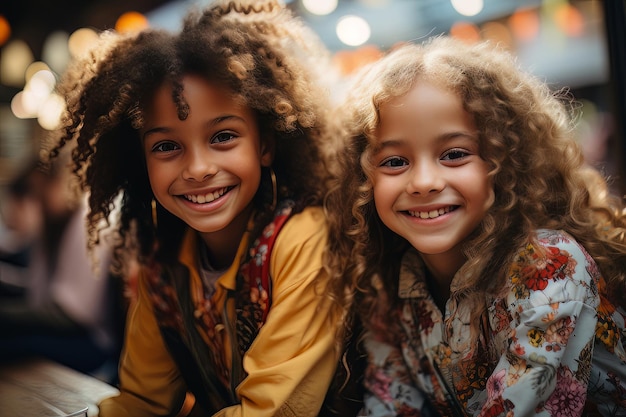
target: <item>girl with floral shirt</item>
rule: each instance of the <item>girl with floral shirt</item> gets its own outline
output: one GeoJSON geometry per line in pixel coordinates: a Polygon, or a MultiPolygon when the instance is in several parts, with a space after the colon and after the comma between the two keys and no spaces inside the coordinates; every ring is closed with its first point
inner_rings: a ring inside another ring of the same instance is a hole
{"type": "Polygon", "coordinates": [[[347,142],[339,159],[344,170],[338,189],[327,202],[346,214],[333,227],[343,227],[350,263],[344,264],[346,276],[356,291],[368,360],[364,414],[375,416],[626,416],[626,353],[624,349],[626,249],[624,213],[608,194],[592,196],[581,152],[572,137],[566,95],[549,90],[547,85],[520,69],[510,55],[484,43],[470,45],[441,36],[422,45],[403,45],[357,75],[346,99],[347,142]]]}

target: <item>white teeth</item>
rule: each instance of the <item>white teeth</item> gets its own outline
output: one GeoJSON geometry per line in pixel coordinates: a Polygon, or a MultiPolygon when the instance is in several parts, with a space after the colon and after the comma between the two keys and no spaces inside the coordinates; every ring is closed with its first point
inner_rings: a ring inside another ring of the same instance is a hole
{"type": "Polygon", "coordinates": [[[445,208],[441,208],[437,210],[432,210],[427,212],[409,211],[407,212],[412,216],[422,218],[420,219],[436,218],[451,211],[452,209],[451,207],[447,207],[445,208]]]}
{"type": "Polygon", "coordinates": [[[208,193],[204,195],[197,195],[185,194],[185,198],[195,203],[201,204],[211,202],[215,200],[224,194],[227,190],[227,188],[222,188],[211,193],[208,193]]]}

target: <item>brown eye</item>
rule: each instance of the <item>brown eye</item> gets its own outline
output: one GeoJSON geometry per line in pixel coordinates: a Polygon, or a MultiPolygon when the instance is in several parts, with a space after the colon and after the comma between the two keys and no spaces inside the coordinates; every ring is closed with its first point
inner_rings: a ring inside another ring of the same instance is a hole
{"type": "Polygon", "coordinates": [[[454,149],[447,152],[443,155],[441,159],[444,160],[455,160],[463,158],[469,155],[470,154],[466,151],[459,149],[454,149]]]}
{"type": "Polygon", "coordinates": [[[236,136],[235,134],[228,132],[220,132],[212,137],[211,139],[211,143],[222,143],[227,142],[235,138],[236,136]]]}
{"type": "Polygon", "coordinates": [[[151,151],[154,152],[170,152],[179,149],[178,145],[174,143],[170,142],[160,142],[158,143],[152,147],[151,151]]]}
{"type": "Polygon", "coordinates": [[[404,159],[397,157],[391,157],[393,158],[388,158],[383,161],[380,165],[382,167],[388,167],[392,168],[401,167],[407,165],[407,163],[404,159]]]}

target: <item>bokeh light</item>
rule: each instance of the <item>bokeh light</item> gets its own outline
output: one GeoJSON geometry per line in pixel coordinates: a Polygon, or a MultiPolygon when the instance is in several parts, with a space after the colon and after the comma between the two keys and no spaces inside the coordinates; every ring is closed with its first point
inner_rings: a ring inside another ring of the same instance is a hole
{"type": "Polygon", "coordinates": [[[371,30],[369,25],[363,18],[352,15],[348,15],[341,18],[337,24],[336,29],[336,33],[339,39],[345,44],[351,46],[358,46],[362,45],[368,41],[371,34],[371,30]]]}
{"type": "Polygon", "coordinates": [[[307,11],[313,14],[318,15],[327,15],[331,13],[336,9],[338,4],[338,0],[302,0],[302,4],[307,11]]]}
{"type": "Polygon", "coordinates": [[[29,118],[34,117],[26,108],[24,104],[23,95],[24,97],[24,92],[20,91],[12,98],[10,106],[12,112],[14,116],[20,119],[25,119],[29,118]]]}
{"type": "Polygon", "coordinates": [[[539,33],[540,25],[540,19],[536,9],[520,8],[515,11],[508,19],[508,24],[513,35],[516,40],[527,42],[537,38],[539,33]]]}
{"type": "MultiPolygon", "coordinates": [[[[28,66],[25,71],[25,82],[26,84],[38,73],[42,71],[46,71],[51,74],[51,69],[46,62],[40,61],[35,61],[28,66]]],[[[46,77],[50,82],[54,83],[48,75],[43,76],[37,75],[41,78],[46,77]]]]}
{"type": "Polygon", "coordinates": [[[49,70],[42,70],[34,74],[25,86],[21,98],[23,107],[26,111],[27,117],[36,117],[42,105],[51,93],[55,85],[55,76],[49,70]]]}
{"type": "Polygon", "coordinates": [[[5,85],[15,87],[20,87],[24,86],[25,80],[25,69],[33,62],[34,58],[32,51],[26,42],[22,40],[16,39],[7,43],[3,48],[0,64],[0,82],[5,85]]]}
{"type": "Polygon", "coordinates": [[[333,55],[333,63],[339,70],[342,75],[349,75],[364,66],[381,58],[383,53],[376,45],[365,45],[353,51],[345,50],[339,51],[333,55]]]}
{"type": "Polygon", "coordinates": [[[132,11],[124,13],[117,19],[115,26],[115,31],[122,33],[136,31],[144,29],[148,27],[149,25],[148,19],[142,14],[138,12],[132,11]]]}
{"type": "Polygon", "coordinates": [[[54,88],[56,83],[56,78],[54,74],[49,70],[44,69],[36,72],[30,77],[26,85],[26,89],[28,89],[40,92],[41,95],[49,95],[54,88]]]}
{"type": "Polygon", "coordinates": [[[0,46],[7,42],[11,35],[11,27],[7,19],[2,15],[0,15],[0,46]]]}
{"type": "Polygon", "coordinates": [[[464,16],[474,16],[480,13],[484,6],[483,0],[451,0],[451,3],[454,9],[460,14],[464,16]]]}
{"type": "Polygon", "coordinates": [[[68,43],[69,43],[69,34],[64,31],[55,31],[47,36],[42,48],[42,60],[48,64],[56,73],[62,73],[66,68],[70,59],[70,55],[68,43]]]}
{"type": "Polygon", "coordinates": [[[69,51],[72,57],[76,57],[75,58],[83,56],[93,47],[98,40],[99,36],[95,30],[88,28],[81,28],[72,33],[69,38],[68,45],[69,51]]]}
{"type": "Polygon", "coordinates": [[[56,75],[51,71],[44,62],[35,62],[28,67],[25,72],[26,83],[23,90],[17,93],[11,101],[11,110],[16,117],[22,119],[38,117],[39,112],[44,104],[49,98],[56,85],[56,75]]]}
{"type": "Polygon", "coordinates": [[[514,48],[514,44],[512,35],[508,27],[502,23],[494,21],[485,23],[481,28],[482,38],[488,40],[493,43],[506,48],[506,49],[513,50],[514,48]]]}
{"type": "Polygon", "coordinates": [[[577,37],[582,35],[584,31],[584,18],[579,10],[571,4],[564,3],[557,6],[554,16],[555,22],[557,26],[560,29],[570,37],[577,37]]]}
{"type": "Polygon", "coordinates": [[[37,117],[38,122],[41,127],[47,130],[53,130],[58,128],[61,120],[61,116],[65,110],[65,103],[62,97],[57,94],[50,94],[43,102],[38,110],[37,117]]]}
{"type": "Polygon", "coordinates": [[[450,36],[460,39],[468,43],[474,43],[480,41],[481,37],[479,29],[476,25],[470,22],[455,22],[451,27],[449,32],[450,36]]]}

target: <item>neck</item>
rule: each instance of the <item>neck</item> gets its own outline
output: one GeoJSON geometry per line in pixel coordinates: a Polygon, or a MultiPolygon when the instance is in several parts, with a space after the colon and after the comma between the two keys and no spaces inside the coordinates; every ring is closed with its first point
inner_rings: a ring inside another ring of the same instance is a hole
{"type": "Polygon", "coordinates": [[[445,304],[450,296],[450,285],[456,273],[466,261],[465,257],[460,250],[455,250],[454,253],[436,254],[434,255],[421,253],[422,258],[426,266],[428,274],[427,276],[428,284],[431,290],[432,295],[440,309],[445,310],[445,304]]]}
{"type": "Polygon", "coordinates": [[[227,228],[219,231],[207,233],[200,233],[201,236],[208,250],[208,259],[212,267],[217,270],[225,269],[232,264],[236,255],[243,236],[247,229],[250,216],[252,212],[251,206],[238,215],[227,228]]]}

